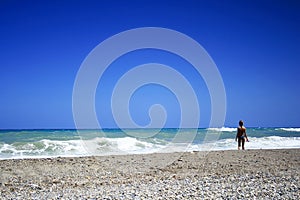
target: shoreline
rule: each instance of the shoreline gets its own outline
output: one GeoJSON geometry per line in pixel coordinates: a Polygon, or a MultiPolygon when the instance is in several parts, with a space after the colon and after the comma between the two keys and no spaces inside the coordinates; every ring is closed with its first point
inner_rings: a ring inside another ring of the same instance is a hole
{"type": "Polygon", "coordinates": [[[95,156],[71,157],[39,158],[10,159],[0,160],[0,194],[4,199],[17,198],[62,198],[87,199],[106,198],[110,199],[119,198],[131,199],[136,198],[187,198],[199,199],[224,198],[286,198],[296,199],[300,197],[300,149],[250,149],[245,151],[231,150],[165,153],[95,156]]]}
{"type": "MultiPolygon", "coordinates": [[[[5,158],[0,158],[0,163],[1,161],[10,160],[17,160],[46,159],[53,159],[60,158],[58,159],[69,158],[74,158],[74,159],[78,158],[97,157],[102,157],[121,156],[131,156],[138,155],[145,156],[153,154],[175,154],[194,153],[202,153],[206,154],[210,152],[231,151],[238,151],[237,149],[212,149],[214,150],[205,151],[207,150],[199,151],[192,150],[190,151],[184,151],[164,152],[159,152],[139,153],[127,153],[121,154],[123,153],[118,154],[114,154],[92,155],[86,154],[85,156],[84,154],[80,155],[55,155],[53,156],[49,155],[29,156],[25,156],[5,158]]],[[[280,147],[278,148],[253,148],[239,151],[251,151],[268,150],[295,150],[300,149],[295,147],[293,148],[288,147],[284,148],[280,147]]]]}

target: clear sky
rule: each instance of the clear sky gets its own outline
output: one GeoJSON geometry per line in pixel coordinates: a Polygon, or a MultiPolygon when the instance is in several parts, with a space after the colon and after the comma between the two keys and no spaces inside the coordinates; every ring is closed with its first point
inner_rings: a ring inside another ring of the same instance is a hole
{"type": "MultiPolygon", "coordinates": [[[[0,128],[74,128],[72,109],[72,91],[77,72],[88,53],[101,42],[113,35],[129,29],[143,27],[162,27],[172,29],[188,35],[203,46],[217,65],[224,82],[227,98],[227,109],[225,126],[236,126],[239,119],[243,119],[246,126],[263,127],[300,127],[300,117],[300,2],[296,0],[268,1],[247,0],[243,1],[158,1],[154,0],[137,1],[26,1],[0,0],[0,128]]],[[[96,100],[97,114],[102,127],[116,127],[111,113],[109,97],[114,84],[126,70],[143,63],[154,62],[168,64],[187,76],[197,93],[200,104],[201,116],[200,127],[207,127],[210,117],[210,98],[204,83],[188,63],[172,54],[156,50],[144,50],[118,59],[108,70],[103,80],[105,87],[97,89],[96,100]]],[[[149,119],[147,114],[149,106],[155,103],[163,104],[168,113],[167,127],[178,127],[179,116],[178,103],[172,94],[166,89],[155,85],[143,87],[135,93],[130,104],[133,119],[139,124],[146,125],[149,119]]]]}

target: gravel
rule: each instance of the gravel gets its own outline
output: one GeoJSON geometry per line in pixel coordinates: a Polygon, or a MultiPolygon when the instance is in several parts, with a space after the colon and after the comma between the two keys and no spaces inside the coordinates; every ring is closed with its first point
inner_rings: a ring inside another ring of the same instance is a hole
{"type": "Polygon", "coordinates": [[[300,168],[300,149],[287,149],[285,150],[261,150],[237,151],[218,151],[206,153],[203,157],[203,152],[136,155],[95,157],[32,159],[0,160],[0,193],[1,199],[300,199],[300,182],[299,178],[300,168]],[[173,157],[177,159],[172,163],[163,167],[159,167],[159,162],[163,162],[163,157],[173,157]]]}

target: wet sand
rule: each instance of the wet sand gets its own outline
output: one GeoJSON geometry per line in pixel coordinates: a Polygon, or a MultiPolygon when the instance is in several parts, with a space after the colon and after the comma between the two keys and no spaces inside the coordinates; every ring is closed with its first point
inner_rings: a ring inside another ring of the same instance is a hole
{"type": "Polygon", "coordinates": [[[300,149],[283,149],[278,150],[214,151],[208,152],[174,153],[135,155],[96,156],[88,157],[60,158],[23,159],[0,160],[0,195],[2,199],[167,199],[272,199],[300,199],[300,149]]]}

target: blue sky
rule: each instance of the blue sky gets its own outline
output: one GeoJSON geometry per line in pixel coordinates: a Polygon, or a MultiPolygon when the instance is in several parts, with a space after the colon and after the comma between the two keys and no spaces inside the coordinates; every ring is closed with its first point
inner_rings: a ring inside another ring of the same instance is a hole
{"type": "MultiPolygon", "coordinates": [[[[299,91],[300,81],[299,77],[300,67],[300,1],[164,1],[4,1],[0,3],[0,128],[74,128],[72,109],[72,94],[74,81],[81,64],[90,51],[107,38],[125,30],[142,27],[164,27],[184,33],[195,40],[205,48],[216,64],[224,81],[227,98],[227,109],[225,126],[236,126],[239,119],[243,119],[246,126],[263,127],[267,126],[284,127],[300,127],[300,95],[299,91]]],[[[116,127],[109,106],[110,90],[121,75],[134,66],[149,62],[163,63],[173,67],[190,80],[197,94],[201,110],[200,128],[208,126],[210,117],[210,97],[204,82],[191,66],[176,55],[156,50],[134,52],[117,60],[107,71],[102,81],[106,87],[97,89],[96,102],[97,116],[102,127],[116,127]],[[127,67],[120,68],[125,62],[127,67]]],[[[178,127],[180,116],[177,99],[165,88],[153,85],[141,88],[134,94],[130,106],[132,117],[139,125],[146,125],[149,121],[147,111],[152,104],[161,103],[169,113],[166,127],[178,127]]]]}

